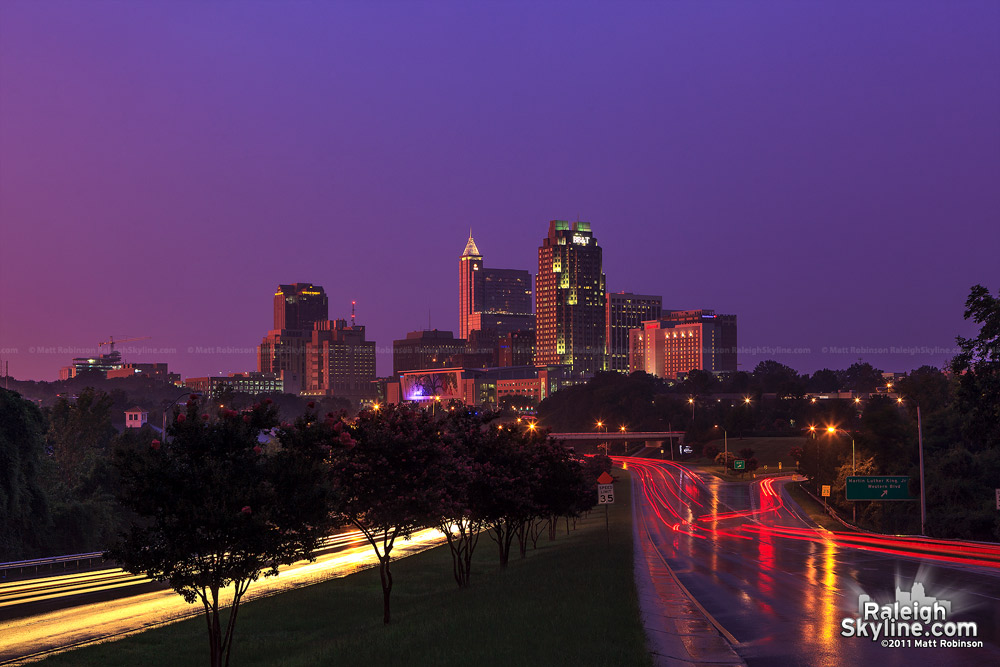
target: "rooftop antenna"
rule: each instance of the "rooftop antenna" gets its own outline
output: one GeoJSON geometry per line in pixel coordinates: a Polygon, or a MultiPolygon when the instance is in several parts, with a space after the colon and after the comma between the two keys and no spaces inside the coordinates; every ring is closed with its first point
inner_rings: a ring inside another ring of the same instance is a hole
{"type": "Polygon", "coordinates": [[[356,301],[352,300],[351,304],[352,308],[351,313],[351,326],[354,327],[355,325],[355,309],[356,301]]]}

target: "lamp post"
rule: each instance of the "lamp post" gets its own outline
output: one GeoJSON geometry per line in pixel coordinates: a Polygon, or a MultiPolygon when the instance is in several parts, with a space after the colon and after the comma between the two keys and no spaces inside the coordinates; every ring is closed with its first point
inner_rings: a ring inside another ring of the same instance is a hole
{"type": "MultiPolygon", "coordinates": [[[[922,440],[922,433],[921,412],[919,402],[911,398],[916,406],[918,434],[919,473],[921,512],[921,535],[926,536],[926,506],[925,502],[926,492],[924,482],[924,462],[922,440]]],[[[903,398],[897,398],[897,403],[903,405],[903,398]]]]}
{"type": "Polygon", "coordinates": [[[690,404],[692,417],[691,416],[692,424],[693,424],[695,417],[695,399],[692,397],[688,399],[688,403],[690,404]]]}
{"type": "Polygon", "coordinates": [[[163,438],[163,442],[166,443],[166,417],[167,413],[179,400],[188,395],[196,396],[200,395],[196,392],[187,391],[181,394],[168,405],[164,408],[162,416],[162,428],[161,437],[163,438]]]}
{"type": "MultiPolygon", "coordinates": [[[[627,451],[628,447],[627,440],[623,440],[623,455],[627,455],[627,451]]],[[[620,432],[624,434],[625,432],[626,434],[626,426],[621,424],[620,428],[620,432]]]]}
{"type": "MultiPolygon", "coordinates": [[[[724,468],[728,475],[728,449],[727,430],[723,427],[724,439],[724,468]]],[[[713,428],[719,428],[718,423],[713,428]]]]}
{"type": "MultiPolygon", "coordinates": [[[[832,435],[841,432],[847,435],[851,438],[852,452],[852,475],[856,475],[855,448],[855,442],[854,435],[846,430],[831,426],[827,428],[827,432],[832,435]]],[[[852,501],[852,523],[856,523],[856,501],[852,501]]],[[[845,499],[846,497],[846,480],[845,482],[845,499]]]]}

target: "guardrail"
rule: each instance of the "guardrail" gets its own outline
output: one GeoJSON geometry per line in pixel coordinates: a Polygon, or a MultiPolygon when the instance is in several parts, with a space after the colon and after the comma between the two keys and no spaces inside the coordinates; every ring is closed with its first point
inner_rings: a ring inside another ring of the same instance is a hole
{"type": "Polygon", "coordinates": [[[39,568],[48,566],[50,569],[61,564],[65,570],[72,563],[79,565],[85,562],[90,566],[94,560],[103,560],[103,552],[92,552],[88,553],[66,555],[33,559],[28,560],[0,563],[0,579],[6,579],[9,573],[16,571],[19,575],[26,569],[32,569],[37,573],[39,568]]]}

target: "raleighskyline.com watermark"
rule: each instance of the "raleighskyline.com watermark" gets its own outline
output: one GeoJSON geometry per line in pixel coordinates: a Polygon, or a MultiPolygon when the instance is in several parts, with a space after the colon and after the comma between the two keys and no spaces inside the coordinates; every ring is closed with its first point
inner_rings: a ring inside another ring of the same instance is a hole
{"type": "Polygon", "coordinates": [[[915,581],[910,592],[902,591],[897,585],[895,601],[888,604],[880,604],[864,593],[858,597],[858,617],[845,617],[841,622],[841,636],[848,638],[864,638],[888,648],[983,648],[984,642],[978,638],[978,627],[975,622],[949,620],[952,614],[952,603],[948,601],[926,596],[923,584],[915,581]]]}

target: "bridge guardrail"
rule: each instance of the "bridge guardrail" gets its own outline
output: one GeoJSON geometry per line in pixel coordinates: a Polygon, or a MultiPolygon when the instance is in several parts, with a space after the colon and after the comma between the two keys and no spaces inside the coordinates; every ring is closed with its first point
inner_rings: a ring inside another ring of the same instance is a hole
{"type": "Polygon", "coordinates": [[[62,564],[65,569],[71,563],[81,563],[85,561],[89,564],[93,560],[103,559],[103,552],[91,552],[89,553],[74,554],[17,561],[0,563],[0,579],[7,578],[8,574],[13,571],[21,572],[26,569],[32,568],[37,572],[40,567],[51,566],[62,564]]]}

